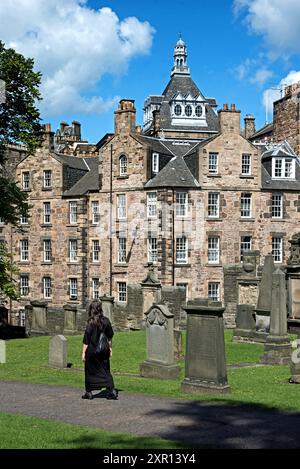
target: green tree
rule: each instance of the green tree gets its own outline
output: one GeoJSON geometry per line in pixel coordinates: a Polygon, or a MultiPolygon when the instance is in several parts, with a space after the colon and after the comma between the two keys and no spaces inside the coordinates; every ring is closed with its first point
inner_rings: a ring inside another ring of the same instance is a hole
{"type": "MultiPolygon", "coordinates": [[[[28,211],[27,196],[8,175],[5,170],[5,166],[9,163],[9,156],[8,145],[13,144],[26,144],[28,154],[33,154],[37,147],[41,146],[42,136],[40,129],[40,113],[36,106],[36,102],[42,99],[38,88],[41,82],[41,72],[34,72],[34,59],[26,58],[11,48],[5,48],[5,44],[0,41],[0,195],[0,217],[6,222],[18,227],[21,214],[28,211]]],[[[0,289],[11,298],[16,296],[14,285],[11,281],[12,262],[6,250],[2,248],[0,255],[0,289]]]]}

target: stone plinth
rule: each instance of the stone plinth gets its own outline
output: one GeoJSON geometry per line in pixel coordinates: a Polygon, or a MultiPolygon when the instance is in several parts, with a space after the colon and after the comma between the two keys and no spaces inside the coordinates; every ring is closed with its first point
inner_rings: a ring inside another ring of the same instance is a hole
{"type": "Polygon", "coordinates": [[[237,305],[236,328],[233,333],[233,338],[235,342],[253,342],[254,335],[256,327],[256,322],[255,317],[254,306],[247,304],[241,304],[237,305]]]}
{"type": "Polygon", "coordinates": [[[145,315],[146,319],[147,356],[147,360],[140,365],[140,372],[141,376],[146,377],[166,379],[177,379],[179,376],[180,370],[179,366],[175,364],[174,353],[174,317],[165,305],[153,305],[145,315]]]}
{"type": "Polygon", "coordinates": [[[77,314],[77,305],[71,304],[67,304],[63,306],[64,312],[64,334],[73,335],[77,333],[77,320],[76,322],[77,314]]]}
{"type": "Polygon", "coordinates": [[[211,302],[206,299],[197,299],[193,301],[189,301],[185,309],[187,313],[187,338],[185,360],[185,378],[181,386],[181,391],[189,393],[226,393],[230,392],[230,387],[227,382],[227,375],[225,353],[223,315],[225,308],[218,302],[211,302]]]}
{"type": "Polygon", "coordinates": [[[49,359],[48,363],[50,367],[61,368],[66,368],[67,366],[67,339],[62,335],[56,335],[50,340],[49,345],[49,359]]]}

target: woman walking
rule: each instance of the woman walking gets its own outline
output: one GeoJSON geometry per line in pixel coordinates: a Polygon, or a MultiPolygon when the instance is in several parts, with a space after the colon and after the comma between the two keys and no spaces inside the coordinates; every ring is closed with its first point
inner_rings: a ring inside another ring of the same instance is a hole
{"type": "Polygon", "coordinates": [[[103,313],[101,302],[95,299],[90,305],[89,310],[89,315],[87,324],[83,339],[82,359],[85,365],[85,392],[82,396],[83,399],[93,399],[92,390],[99,390],[103,388],[107,388],[107,399],[112,399],[116,400],[118,398],[118,394],[114,387],[114,382],[110,370],[110,357],[112,353],[112,338],[114,334],[110,321],[103,313]],[[105,334],[109,342],[109,347],[106,352],[99,354],[95,352],[101,332],[105,334]]]}

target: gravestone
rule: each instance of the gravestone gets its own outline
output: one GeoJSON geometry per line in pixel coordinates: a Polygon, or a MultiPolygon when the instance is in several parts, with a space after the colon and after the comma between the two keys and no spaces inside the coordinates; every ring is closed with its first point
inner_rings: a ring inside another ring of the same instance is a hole
{"type": "Polygon", "coordinates": [[[6,362],[6,344],[4,340],[0,340],[0,364],[5,364],[6,362]]]}
{"type": "Polygon", "coordinates": [[[297,349],[293,351],[293,352],[291,356],[291,364],[290,368],[292,377],[289,380],[290,383],[293,383],[300,384],[300,339],[296,339],[291,345],[297,349]]]}
{"type": "Polygon", "coordinates": [[[50,367],[61,368],[66,368],[67,366],[67,339],[62,335],[56,335],[50,340],[49,345],[49,361],[48,363],[50,367]]]}
{"type": "Polygon", "coordinates": [[[39,335],[46,334],[47,332],[47,306],[49,304],[45,301],[41,300],[33,300],[32,302],[31,300],[32,311],[32,315],[31,334],[34,335],[39,335]]]}
{"type": "Polygon", "coordinates": [[[259,292],[257,304],[255,311],[256,313],[256,333],[257,337],[261,336],[263,342],[266,338],[270,328],[270,316],[272,301],[272,275],[275,270],[275,266],[274,261],[272,255],[266,255],[264,265],[263,267],[261,281],[259,287],[259,292]]]}
{"type": "Polygon", "coordinates": [[[147,313],[153,304],[159,304],[161,301],[161,293],[162,287],[160,282],[155,275],[153,263],[148,263],[148,270],[146,278],[141,282],[143,298],[143,313],[147,313]]]}
{"type": "Polygon", "coordinates": [[[290,329],[295,328],[295,332],[298,332],[300,327],[299,322],[300,324],[300,233],[296,233],[298,234],[293,235],[291,240],[289,240],[290,245],[290,255],[287,264],[286,269],[288,285],[288,303],[289,321],[289,325],[292,326],[290,329]]]}
{"type": "Polygon", "coordinates": [[[193,393],[226,393],[230,392],[230,387],[227,382],[227,374],[225,356],[224,325],[223,320],[223,314],[225,309],[220,302],[213,302],[206,299],[196,299],[188,302],[186,307],[184,307],[187,313],[187,336],[185,360],[185,378],[181,386],[182,392],[193,393]]]}
{"type": "Polygon", "coordinates": [[[179,366],[175,364],[174,353],[174,315],[170,313],[170,312],[166,306],[161,304],[162,305],[153,305],[147,313],[145,313],[146,319],[147,356],[146,360],[140,366],[140,375],[144,377],[167,379],[177,379],[179,376],[180,370],[179,366]]]}
{"type": "Polygon", "coordinates": [[[256,322],[254,310],[254,306],[250,304],[241,304],[237,306],[236,327],[233,333],[233,340],[236,342],[253,342],[253,339],[256,328],[256,322]]]}
{"type": "Polygon", "coordinates": [[[76,334],[77,332],[76,315],[77,317],[77,305],[71,304],[66,304],[63,306],[64,314],[64,333],[69,335],[76,334]]]}
{"type": "Polygon", "coordinates": [[[107,296],[106,294],[99,298],[102,304],[102,307],[104,315],[112,322],[113,322],[113,317],[114,301],[114,297],[110,296],[107,296]]]}
{"type": "Polygon", "coordinates": [[[284,272],[278,267],[272,276],[272,299],[270,323],[270,333],[267,337],[265,344],[265,352],[261,361],[265,364],[290,364],[291,356],[291,346],[287,332],[287,322],[286,299],[286,284],[284,272]]]}

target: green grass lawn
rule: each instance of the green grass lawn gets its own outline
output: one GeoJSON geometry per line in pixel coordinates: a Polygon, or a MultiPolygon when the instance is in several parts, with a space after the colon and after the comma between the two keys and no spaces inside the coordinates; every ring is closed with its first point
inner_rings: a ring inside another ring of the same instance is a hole
{"type": "MultiPolygon", "coordinates": [[[[300,410],[300,386],[289,384],[290,371],[288,366],[270,366],[232,369],[228,367],[228,381],[231,387],[231,394],[225,396],[197,395],[190,395],[182,393],[180,389],[181,382],[184,376],[184,360],[178,361],[181,368],[181,377],[177,380],[169,380],[147,379],[139,376],[139,365],[146,357],[145,331],[132,331],[115,333],[113,344],[113,354],[111,365],[116,387],[120,390],[120,398],[123,392],[140,393],[188,399],[223,400],[230,402],[241,402],[257,404],[291,410],[300,410]]],[[[76,387],[83,389],[84,383],[83,366],[81,360],[82,336],[68,336],[68,360],[73,366],[67,370],[52,369],[48,367],[48,350],[50,337],[36,337],[28,339],[18,339],[7,341],[7,363],[0,365],[0,380],[13,380],[54,385],[64,385],[76,387]]],[[[263,344],[237,344],[232,341],[232,330],[225,330],[226,361],[228,365],[247,363],[258,363],[263,353],[263,344]]],[[[183,339],[185,345],[185,333],[183,339]]]]}

